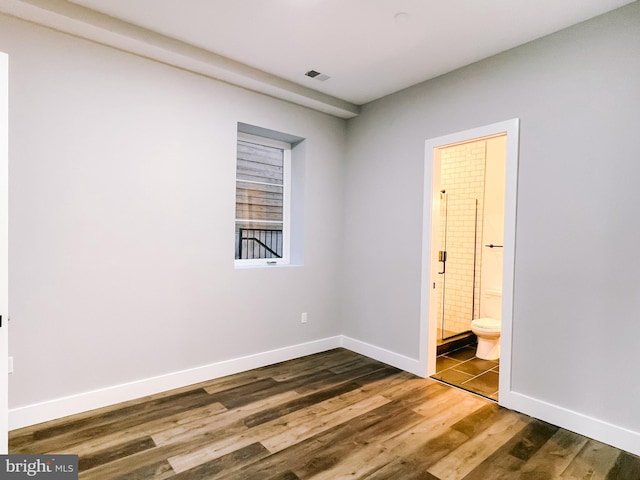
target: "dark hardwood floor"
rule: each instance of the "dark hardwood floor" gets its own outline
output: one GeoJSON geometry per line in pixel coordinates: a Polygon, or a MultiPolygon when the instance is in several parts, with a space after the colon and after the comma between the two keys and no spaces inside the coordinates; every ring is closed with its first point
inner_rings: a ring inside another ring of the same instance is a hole
{"type": "Polygon", "coordinates": [[[420,378],[346,350],[337,349],[54,421],[10,432],[10,453],[78,453],[81,479],[181,479],[270,480],[320,479],[421,480],[577,479],[640,480],[640,459],[629,453],[503,408],[490,401],[428,379],[420,378]]]}

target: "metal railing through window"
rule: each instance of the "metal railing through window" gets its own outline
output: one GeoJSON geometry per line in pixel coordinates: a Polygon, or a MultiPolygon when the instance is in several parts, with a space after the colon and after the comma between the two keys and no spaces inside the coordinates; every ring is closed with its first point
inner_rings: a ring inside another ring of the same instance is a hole
{"type": "Polygon", "coordinates": [[[282,258],[283,244],[283,234],[282,230],[255,229],[239,228],[238,241],[236,252],[236,259],[282,258]]]}

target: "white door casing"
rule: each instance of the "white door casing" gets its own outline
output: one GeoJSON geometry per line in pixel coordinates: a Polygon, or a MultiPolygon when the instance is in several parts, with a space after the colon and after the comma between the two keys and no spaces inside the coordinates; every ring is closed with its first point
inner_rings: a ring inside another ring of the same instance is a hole
{"type": "Polygon", "coordinates": [[[502,315],[499,404],[508,408],[512,402],[511,393],[511,340],[513,309],[517,191],[519,140],[519,118],[430,139],[425,142],[424,196],[423,213],[422,272],[420,323],[420,354],[421,374],[426,377],[435,373],[436,345],[437,341],[434,302],[430,300],[434,276],[438,266],[437,262],[431,262],[433,237],[432,221],[436,216],[433,211],[437,203],[438,186],[434,169],[440,164],[434,158],[436,148],[480,138],[503,134],[507,135],[506,148],[504,230],[502,301],[502,315]]]}

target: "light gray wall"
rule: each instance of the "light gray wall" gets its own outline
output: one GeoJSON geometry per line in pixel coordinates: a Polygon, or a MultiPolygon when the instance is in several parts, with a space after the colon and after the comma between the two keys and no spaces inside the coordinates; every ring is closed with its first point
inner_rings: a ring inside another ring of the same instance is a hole
{"type": "Polygon", "coordinates": [[[15,372],[10,378],[10,408],[17,407],[340,334],[337,297],[343,176],[345,121],[0,15],[0,50],[10,54],[10,263],[11,353],[15,358],[15,372]],[[234,270],[235,139],[238,121],[304,137],[305,173],[304,267],[234,270]],[[308,324],[300,325],[300,312],[308,312],[308,324]]]}
{"type": "Polygon", "coordinates": [[[521,136],[512,381],[517,391],[636,431],[640,430],[636,407],[640,386],[636,381],[635,355],[640,349],[639,295],[640,273],[638,206],[640,98],[640,4],[636,4],[365,106],[362,115],[346,124],[340,120],[5,17],[0,17],[0,50],[10,53],[10,262],[11,352],[17,369],[10,378],[11,408],[343,333],[361,341],[411,357],[418,357],[424,139],[516,117],[521,119],[521,136]],[[306,137],[304,267],[252,270],[233,269],[235,133],[238,121],[306,137]],[[300,311],[309,311],[309,324],[299,325],[300,311]]]}
{"type": "Polygon", "coordinates": [[[358,117],[348,122],[344,242],[343,309],[345,335],[418,359],[424,150],[425,139],[518,117],[521,121],[512,368],[514,391],[638,432],[640,428],[637,406],[640,395],[636,360],[640,347],[640,225],[639,218],[640,138],[640,2],[369,104],[358,117]]]}

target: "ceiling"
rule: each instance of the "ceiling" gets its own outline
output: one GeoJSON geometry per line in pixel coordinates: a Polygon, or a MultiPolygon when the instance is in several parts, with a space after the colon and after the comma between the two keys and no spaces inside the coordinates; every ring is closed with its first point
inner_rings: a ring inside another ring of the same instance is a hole
{"type": "MultiPolygon", "coordinates": [[[[11,14],[19,16],[25,5],[73,17],[78,21],[101,23],[91,17],[95,10],[108,20],[143,27],[137,31],[158,33],[156,40],[173,39],[197,48],[194,53],[211,52],[210,63],[223,62],[228,72],[234,67],[239,76],[260,78],[260,83],[277,85],[277,90],[286,90],[357,113],[357,106],[557,31],[632,2],[632,0],[288,0],[72,0],[3,0],[16,6],[11,14]],[[305,76],[310,69],[331,77],[324,81],[305,76]]],[[[115,30],[101,21],[103,30],[115,30]]],[[[53,28],[66,30],[59,21],[53,28]]]]}

